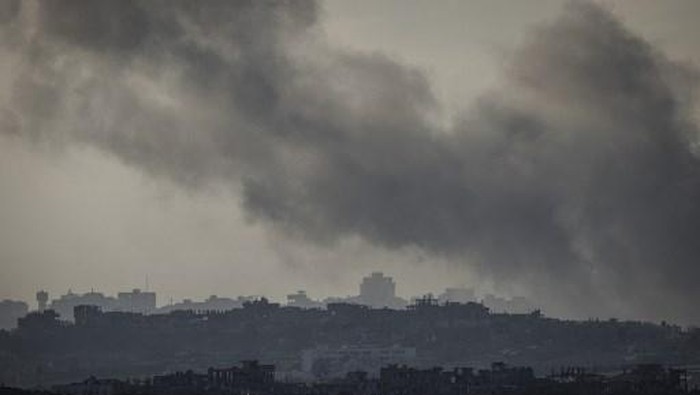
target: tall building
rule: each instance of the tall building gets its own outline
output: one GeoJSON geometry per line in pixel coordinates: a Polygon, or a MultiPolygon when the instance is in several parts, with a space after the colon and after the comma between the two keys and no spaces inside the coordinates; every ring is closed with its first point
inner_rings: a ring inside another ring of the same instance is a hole
{"type": "Polygon", "coordinates": [[[293,307],[297,307],[306,309],[315,308],[321,308],[325,305],[323,303],[316,301],[308,297],[306,291],[300,290],[295,293],[287,295],[287,306],[293,307]]]}
{"type": "Polygon", "coordinates": [[[364,277],[360,287],[360,294],[357,300],[362,304],[376,308],[390,307],[391,308],[399,308],[406,304],[402,299],[396,297],[395,287],[395,283],[391,277],[384,276],[383,272],[373,272],[370,276],[364,277]]]}
{"type": "Polygon", "coordinates": [[[38,311],[42,313],[45,309],[46,310],[49,297],[49,295],[46,291],[42,290],[36,293],[36,298],[38,306],[38,311]]]}

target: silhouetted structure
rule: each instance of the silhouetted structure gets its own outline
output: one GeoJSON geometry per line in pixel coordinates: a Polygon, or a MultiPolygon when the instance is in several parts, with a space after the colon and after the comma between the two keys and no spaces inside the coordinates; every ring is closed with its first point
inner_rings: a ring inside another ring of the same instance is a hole
{"type": "Polygon", "coordinates": [[[24,316],[28,310],[28,306],[25,302],[8,300],[2,300],[0,303],[0,329],[10,329],[16,327],[17,319],[24,316]]]}
{"type": "Polygon", "coordinates": [[[45,335],[45,333],[58,329],[66,325],[66,323],[59,320],[59,316],[54,310],[45,310],[41,312],[32,312],[17,320],[18,325],[18,330],[25,333],[29,336],[35,336],[40,337],[45,335]]]}
{"type": "Polygon", "coordinates": [[[36,297],[38,309],[39,312],[43,312],[47,307],[49,296],[48,292],[42,290],[36,293],[36,297]]]}

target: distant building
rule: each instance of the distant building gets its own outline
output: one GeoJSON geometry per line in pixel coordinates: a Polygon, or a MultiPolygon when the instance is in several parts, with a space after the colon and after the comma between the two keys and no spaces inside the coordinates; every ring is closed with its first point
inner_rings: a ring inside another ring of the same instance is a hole
{"type": "Polygon", "coordinates": [[[363,346],[323,347],[324,346],[302,351],[302,371],[316,378],[331,378],[342,377],[350,372],[362,370],[372,375],[378,374],[381,367],[391,364],[408,363],[416,359],[416,349],[411,347],[391,346],[393,347],[363,346]]]}
{"type": "Polygon", "coordinates": [[[364,278],[360,286],[360,299],[366,304],[375,307],[382,307],[388,304],[395,296],[395,284],[392,278],[384,276],[382,272],[374,272],[369,276],[364,278]]]}
{"type": "Polygon", "coordinates": [[[17,325],[20,330],[34,332],[38,332],[55,329],[64,325],[66,323],[59,320],[59,315],[54,311],[49,309],[42,312],[32,312],[17,320],[17,325]]]}
{"type": "Polygon", "coordinates": [[[246,297],[240,296],[235,299],[222,297],[216,295],[212,295],[205,300],[200,302],[189,299],[185,299],[181,302],[171,304],[158,308],[157,313],[168,313],[174,311],[215,311],[222,312],[241,308],[245,302],[255,300],[256,297],[246,297]]]}
{"type": "Polygon", "coordinates": [[[258,364],[258,361],[251,360],[249,361],[242,361],[242,366],[222,369],[209,368],[207,374],[210,385],[215,388],[221,388],[240,389],[241,392],[248,393],[255,390],[260,390],[271,389],[274,383],[275,377],[275,365],[258,364]]]}
{"type": "MultiPolygon", "coordinates": [[[[95,306],[104,312],[113,312],[117,311],[147,314],[151,314],[156,312],[156,293],[152,292],[145,292],[138,289],[134,289],[129,292],[122,292],[118,293],[117,297],[107,296],[99,292],[92,291],[82,294],[73,293],[70,289],[67,293],[52,301],[48,307],[58,313],[62,319],[73,321],[74,319],[73,312],[75,307],[83,305],[88,306],[95,306]]],[[[42,292],[37,293],[37,299],[40,303],[40,311],[42,311],[39,298],[42,292]]],[[[48,294],[44,295],[42,293],[41,297],[48,299],[48,294]]]]}
{"type": "Polygon", "coordinates": [[[438,300],[434,297],[432,293],[429,293],[422,296],[412,298],[412,302],[408,307],[409,310],[414,310],[428,308],[439,308],[440,304],[438,300]]]}
{"type": "Polygon", "coordinates": [[[220,297],[216,295],[212,295],[204,301],[202,306],[204,310],[211,311],[227,311],[238,308],[242,307],[244,302],[251,300],[251,297],[239,297],[235,299],[224,297],[220,297]]]}
{"type": "Polygon", "coordinates": [[[22,317],[26,315],[28,311],[28,306],[25,302],[8,300],[0,301],[0,329],[11,329],[17,327],[17,320],[22,317]]]}
{"type": "Polygon", "coordinates": [[[79,305],[74,308],[74,321],[77,326],[85,326],[90,324],[95,318],[100,316],[101,310],[98,306],[88,305],[79,305]]]}
{"type": "Polygon", "coordinates": [[[324,303],[310,299],[304,290],[300,290],[295,293],[287,295],[287,306],[292,307],[297,307],[306,309],[315,308],[320,308],[324,307],[324,303]]]}
{"type": "Polygon", "coordinates": [[[75,294],[70,289],[67,293],[52,301],[49,307],[61,316],[60,318],[71,321],[74,319],[73,315],[73,311],[76,306],[85,305],[97,306],[103,311],[112,311],[116,309],[118,305],[117,299],[112,297],[106,296],[101,293],[92,291],[84,294],[75,294]]]}
{"type": "Polygon", "coordinates": [[[42,290],[36,293],[36,298],[39,312],[44,312],[42,311],[46,310],[49,297],[49,295],[46,291],[42,290]]]}
{"type": "Polygon", "coordinates": [[[156,309],[156,292],[144,292],[139,289],[135,289],[130,292],[120,292],[117,296],[117,304],[116,309],[120,311],[141,313],[144,314],[148,314],[153,313],[156,309]]]}
{"type": "Polygon", "coordinates": [[[356,300],[359,303],[375,308],[403,308],[407,304],[404,300],[396,296],[396,286],[394,280],[390,277],[384,276],[383,272],[373,272],[370,276],[364,277],[360,287],[360,293],[356,300]]]}

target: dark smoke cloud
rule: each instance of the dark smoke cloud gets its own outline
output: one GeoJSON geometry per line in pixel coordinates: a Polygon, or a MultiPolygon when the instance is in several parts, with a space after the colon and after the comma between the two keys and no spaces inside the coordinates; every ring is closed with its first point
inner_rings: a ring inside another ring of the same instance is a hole
{"type": "Polygon", "coordinates": [[[697,301],[700,251],[700,164],[692,149],[699,132],[688,114],[695,78],[693,72],[670,61],[644,41],[628,32],[611,14],[591,4],[571,3],[558,20],[534,32],[504,73],[504,88],[487,94],[448,129],[432,123],[437,106],[425,75],[379,54],[360,54],[328,47],[318,29],[318,5],[310,1],[163,2],[66,0],[31,3],[5,2],[0,10],[3,28],[2,50],[12,71],[1,112],[3,129],[40,142],[94,145],[151,174],[168,177],[192,188],[223,182],[241,192],[247,213],[277,228],[323,244],[356,234],[374,244],[392,248],[413,246],[440,257],[473,265],[482,275],[502,284],[523,284],[548,307],[582,315],[611,314],[698,322],[697,301]]]}

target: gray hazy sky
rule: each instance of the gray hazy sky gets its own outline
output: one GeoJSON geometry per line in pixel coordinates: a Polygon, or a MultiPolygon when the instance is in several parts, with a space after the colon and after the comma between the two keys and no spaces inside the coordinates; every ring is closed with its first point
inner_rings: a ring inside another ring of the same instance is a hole
{"type": "MultiPolygon", "coordinates": [[[[95,289],[110,293],[143,286],[146,275],[161,304],[173,299],[261,294],[279,298],[298,289],[307,289],[312,297],[355,294],[360,277],[370,271],[383,270],[397,279],[400,296],[440,291],[446,286],[467,285],[509,296],[526,295],[538,301],[549,301],[548,311],[576,316],[617,314],[630,317],[661,318],[657,310],[622,303],[600,310],[570,302],[552,303],[551,293],[539,289],[560,277],[565,282],[577,275],[554,266],[540,266],[532,272],[550,279],[530,281],[520,265],[511,277],[504,268],[483,270],[480,259],[509,259],[489,248],[456,248],[453,242],[397,230],[383,223],[356,223],[332,213],[354,203],[345,200],[307,215],[306,211],[278,219],[283,203],[251,198],[248,183],[209,183],[201,187],[171,176],[160,177],[162,161],[145,164],[125,147],[81,137],[67,144],[63,136],[45,138],[39,131],[23,138],[14,133],[0,133],[0,298],[32,300],[37,289],[46,289],[55,297],[71,288],[77,293],[95,289]],[[348,223],[345,227],[316,226],[317,216],[330,223],[348,223]],[[303,226],[286,226],[297,219],[303,226]],[[329,232],[331,241],[317,235],[329,232]]],[[[342,1],[323,1],[312,29],[315,39],[342,55],[318,56],[323,72],[360,73],[378,81],[407,85],[406,92],[376,102],[390,107],[389,114],[403,113],[402,96],[423,100],[421,84],[394,67],[406,67],[424,78],[436,100],[421,118],[377,115],[387,128],[424,122],[428,125],[455,125],[468,113],[481,111],[482,98],[508,94],[511,80],[502,77],[518,55],[525,73],[534,61],[517,52],[524,46],[534,53],[540,46],[526,47],[534,31],[561,18],[565,1],[342,1]]],[[[82,73],[103,72],[107,80],[113,67],[142,67],[146,71],[127,76],[123,80],[142,88],[144,99],[167,106],[174,97],[197,102],[184,82],[168,91],[168,67],[153,73],[147,68],[168,63],[143,56],[127,66],[114,59],[124,57],[121,47],[111,52],[71,52],[81,32],[50,31],[54,22],[36,17],[34,3],[27,1],[15,23],[27,34],[45,34],[49,43],[32,62],[52,62],[49,70],[30,75],[29,93],[63,67],[60,62],[73,62],[67,83],[60,88],[79,95],[87,89],[93,103],[115,96],[100,95],[108,89],[80,84],[82,73]],[[74,41],[50,41],[64,33],[74,41]],[[65,59],[55,52],[73,54],[65,59]]],[[[695,68],[700,62],[697,20],[700,15],[700,1],[599,1],[629,30],[672,61],[695,68]]],[[[26,45],[12,42],[1,49],[11,55],[0,57],[0,99],[11,108],[17,88],[26,45]]],[[[586,244],[584,256],[591,260],[617,249],[599,244],[585,233],[598,231],[597,225],[585,223],[583,235],[569,242],[586,244]]],[[[660,271],[656,280],[645,280],[628,292],[654,284],[671,289],[667,300],[698,294],[673,293],[687,284],[677,285],[660,271]]],[[[235,163],[236,170],[215,170],[244,180],[261,168],[253,159],[235,163]]],[[[375,115],[364,109],[340,114],[343,126],[375,115]]],[[[432,168],[433,154],[418,155],[418,170],[432,168]]],[[[566,297],[589,297],[601,279],[566,297]]],[[[462,122],[491,128],[506,116],[499,114],[499,121],[478,119],[462,122]]],[[[616,297],[614,283],[601,285],[601,297],[616,297]]],[[[472,243],[482,246],[493,232],[487,226],[472,243]]],[[[530,112],[516,98],[497,105],[530,112]]],[[[74,127],[64,119],[47,117],[50,127],[59,123],[62,130],[74,127]]],[[[5,112],[0,127],[10,130],[17,121],[5,112]]],[[[298,199],[285,183],[274,195],[298,199]]],[[[405,179],[402,168],[385,174],[399,174],[380,184],[405,179]]],[[[32,99],[31,111],[15,111],[26,118],[43,102],[32,99]]],[[[418,137],[404,148],[411,151],[426,144],[418,137]]],[[[210,107],[188,116],[190,120],[212,111],[227,111],[210,107]]],[[[437,182],[437,194],[457,190],[437,182]]],[[[447,238],[463,230],[456,224],[446,234],[447,238]]],[[[237,140],[249,153],[259,148],[237,140]]],[[[502,196],[496,187],[488,195],[497,200],[502,196]]],[[[619,243],[646,241],[642,235],[619,243]]],[[[264,167],[262,179],[277,171],[264,167]]],[[[253,192],[268,190],[254,182],[253,192]]],[[[294,147],[280,155],[297,155],[294,147]]],[[[566,253],[553,251],[551,256],[566,257],[566,253]]],[[[308,50],[302,43],[295,56],[308,50]]],[[[357,199],[373,199],[372,195],[361,194],[357,199]]],[[[438,196],[428,203],[443,204],[438,196]]],[[[359,101],[367,100],[359,87],[359,101]]],[[[683,309],[670,318],[680,319],[683,309]]],[[[109,114],[109,106],[97,109],[109,114]]],[[[691,233],[695,226],[683,223],[691,233]]],[[[536,237],[528,245],[541,243],[536,237]]],[[[219,45],[213,38],[208,45],[219,45]]]]}

